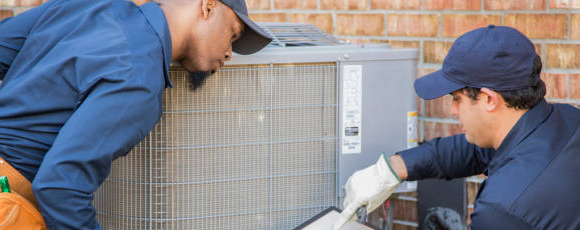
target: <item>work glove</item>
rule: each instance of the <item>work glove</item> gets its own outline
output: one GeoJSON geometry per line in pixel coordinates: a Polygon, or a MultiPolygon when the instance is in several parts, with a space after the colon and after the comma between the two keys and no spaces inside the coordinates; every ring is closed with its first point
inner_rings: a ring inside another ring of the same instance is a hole
{"type": "Polygon", "coordinates": [[[357,209],[364,205],[366,205],[367,214],[369,214],[383,203],[393,192],[398,185],[402,182],[391,167],[387,158],[383,152],[375,164],[356,172],[350,177],[345,186],[346,192],[346,196],[343,205],[344,208],[340,216],[334,226],[335,230],[339,229],[348,221],[354,218],[357,209]]]}

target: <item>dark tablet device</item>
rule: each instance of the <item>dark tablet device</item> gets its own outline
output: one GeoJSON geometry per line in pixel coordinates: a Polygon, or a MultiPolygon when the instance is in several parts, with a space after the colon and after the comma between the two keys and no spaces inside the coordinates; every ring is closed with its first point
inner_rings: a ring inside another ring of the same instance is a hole
{"type": "MultiPolygon", "coordinates": [[[[330,207],[307,221],[293,230],[333,230],[333,226],[340,214],[341,210],[335,207],[330,207]]],[[[381,230],[365,223],[361,223],[356,221],[349,221],[339,230],[381,230]]]]}

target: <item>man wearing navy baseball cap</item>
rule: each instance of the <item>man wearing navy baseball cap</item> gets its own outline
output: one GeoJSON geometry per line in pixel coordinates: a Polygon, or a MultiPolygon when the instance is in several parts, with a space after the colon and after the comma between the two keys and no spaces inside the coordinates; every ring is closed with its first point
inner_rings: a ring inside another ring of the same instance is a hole
{"type": "Polygon", "coordinates": [[[0,176],[7,176],[11,186],[11,193],[0,193],[0,229],[101,229],[96,218],[96,210],[92,204],[93,194],[108,176],[113,160],[125,155],[148,134],[161,117],[163,91],[172,86],[168,71],[172,62],[176,62],[191,73],[189,77],[192,90],[201,86],[204,80],[232,58],[232,52],[251,54],[265,47],[272,39],[269,35],[248,18],[245,0],[163,0],[153,1],[139,6],[128,0],[50,0],[43,4],[13,17],[0,21],[0,136],[0,176]]]}
{"type": "Polygon", "coordinates": [[[347,184],[343,212],[334,229],[339,229],[345,221],[352,219],[355,211],[364,204],[369,212],[379,206],[403,180],[417,180],[431,178],[449,179],[482,174],[489,176],[480,187],[471,217],[471,229],[580,229],[580,202],[578,178],[580,174],[580,110],[565,104],[550,104],[545,101],[546,86],[540,78],[542,64],[531,41],[520,32],[509,27],[491,25],[465,33],[455,41],[440,70],[417,79],[414,85],[417,95],[428,101],[451,93],[452,99],[451,113],[458,117],[464,134],[431,140],[415,148],[399,152],[394,156],[388,158],[381,156],[375,164],[352,175],[347,184]]]}

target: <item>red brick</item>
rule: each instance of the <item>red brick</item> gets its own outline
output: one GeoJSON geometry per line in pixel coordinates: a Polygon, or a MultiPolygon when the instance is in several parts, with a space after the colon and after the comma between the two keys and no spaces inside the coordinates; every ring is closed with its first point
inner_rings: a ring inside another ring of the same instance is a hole
{"type": "Polygon", "coordinates": [[[357,39],[340,39],[343,41],[350,44],[364,44],[369,43],[369,39],[361,38],[357,39]]]}
{"type": "Polygon", "coordinates": [[[546,44],[546,59],[547,59],[545,63],[546,67],[551,68],[569,68],[580,69],[580,45],[574,44],[546,44]]]}
{"type": "Polygon", "coordinates": [[[13,7],[17,6],[18,2],[17,0],[0,0],[0,6],[4,6],[13,7]]]}
{"type": "Polygon", "coordinates": [[[570,98],[573,99],[580,99],[580,74],[570,74],[570,98]]]}
{"type": "Polygon", "coordinates": [[[467,32],[477,28],[486,26],[492,24],[499,25],[501,22],[501,17],[498,15],[480,15],[452,14],[444,14],[443,17],[443,37],[457,37],[467,32]]]}
{"type": "Polygon", "coordinates": [[[370,43],[380,44],[385,43],[389,43],[389,40],[379,39],[370,39],[370,41],[369,39],[370,43]]]}
{"type": "Polygon", "coordinates": [[[542,55],[542,45],[540,44],[534,44],[535,50],[537,54],[541,57],[542,55]]]}
{"type": "Polygon", "coordinates": [[[516,1],[512,0],[508,1],[504,0],[484,0],[484,6],[486,10],[546,10],[545,0],[522,0],[516,1]]]}
{"type": "MultiPolygon", "coordinates": [[[[416,110],[420,116],[424,116],[424,115],[421,104],[423,99],[417,96],[415,96],[416,103],[417,107],[416,110]]],[[[418,129],[418,137],[422,137],[421,129],[418,129]]],[[[421,120],[417,122],[421,125],[419,126],[423,126],[423,121],[421,120]]],[[[419,140],[422,141],[424,140],[419,140]]]]}
{"type": "MultiPolygon", "coordinates": [[[[436,71],[440,69],[422,68],[418,68],[416,78],[419,78],[424,76],[428,74],[436,71]]],[[[420,115],[425,116],[425,111],[423,111],[421,107],[422,107],[421,104],[422,99],[417,96],[415,96],[417,100],[417,111],[418,111],[420,115]]],[[[427,103],[427,100],[425,100],[425,103],[427,103]]],[[[419,136],[421,136],[420,134],[419,136]]]]}
{"type": "Polygon", "coordinates": [[[367,44],[371,41],[369,39],[361,38],[359,39],[350,39],[349,41],[353,44],[367,44]]]}
{"type": "Polygon", "coordinates": [[[427,63],[443,63],[444,60],[449,50],[452,46],[453,42],[443,42],[425,41],[424,44],[423,50],[424,62],[427,63]]]}
{"type": "Polygon", "coordinates": [[[425,140],[427,141],[437,137],[444,137],[453,135],[458,134],[462,132],[460,124],[437,123],[435,122],[425,122],[425,140]]]}
{"type": "Polygon", "coordinates": [[[393,217],[394,219],[407,221],[413,222],[417,222],[418,219],[417,214],[417,202],[415,201],[409,200],[395,199],[391,199],[393,211],[393,217]]]}
{"type": "Polygon", "coordinates": [[[387,42],[393,47],[402,48],[414,48],[419,49],[420,47],[420,42],[418,41],[404,41],[394,40],[396,41],[391,41],[387,42]]]}
{"type": "Polygon", "coordinates": [[[567,74],[560,74],[548,73],[546,74],[542,74],[542,79],[545,83],[546,84],[547,92],[546,97],[549,98],[556,98],[560,99],[567,98],[567,87],[566,82],[567,74]]]}
{"type": "Polygon", "coordinates": [[[450,112],[451,107],[452,103],[452,98],[449,94],[444,96],[433,100],[425,100],[425,116],[428,117],[446,118],[450,118],[454,117],[450,112]]]}
{"type": "Polygon", "coordinates": [[[274,0],[274,8],[277,9],[316,9],[317,7],[317,1],[307,0],[274,0]]]}
{"type": "Polygon", "coordinates": [[[13,15],[13,11],[11,10],[0,10],[0,20],[1,20],[8,17],[12,17],[13,15]]]}
{"type": "Polygon", "coordinates": [[[504,19],[504,24],[508,26],[514,27],[526,35],[531,38],[558,38],[562,39],[566,38],[567,34],[567,14],[509,14],[504,19]]]}
{"type": "Polygon", "coordinates": [[[370,42],[373,43],[387,43],[391,45],[391,47],[398,48],[414,48],[419,49],[420,47],[420,42],[418,41],[414,41],[394,40],[379,40],[371,39],[370,42]]]}
{"type": "Polygon", "coordinates": [[[573,9],[580,9],[580,0],[550,0],[550,8],[573,9]]]}
{"type": "Polygon", "coordinates": [[[321,9],[342,10],[363,10],[367,9],[367,1],[353,0],[320,0],[321,8],[321,9]]]}
{"type": "Polygon", "coordinates": [[[258,14],[251,14],[249,15],[252,20],[259,22],[286,22],[286,14],[284,13],[262,13],[258,14]]]}
{"type": "Polygon", "coordinates": [[[570,23],[571,21],[570,30],[570,38],[573,39],[580,39],[580,14],[571,14],[571,16],[570,23]]]}
{"type": "Polygon", "coordinates": [[[321,29],[327,33],[332,34],[334,33],[332,15],[330,14],[291,14],[290,17],[290,21],[292,22],[307,23],[312,24],[321,29]]]}
{"type": "Polygon", "coordinates": [[[246,0],[247,5],[249,10],[260,9],[264,10],[265,9],[270,9],[270,0],[246,0]]]}
{"type": "Polygon", "coordinates": [[[421,1],[419,0],[371,0],[370,5],[371,5],[371,9],[383,9],[410,10],[416,10],[420,9],[421,5],[421,1]]]}
{"type": "Polygon", "coordinates": [[[20,0],[17,2],[19,2],[18,4],[19,6],[32,7],[37,6],[41,4],[42,4],[42,0],[20,0]]]}
{"type": "Polygon", "coordinates": [[[384,35],[385,21],[383,14],[337,14],[337,33],[341,35],[384,35]]]}
{"type": "Polygon", "coordinates": [[[389,40],[379,39],[370,39],[370,41],[369,39],[370,43],[374,43],[378,44],[385,43],[389,43],[389,40]]]}
{"type": "Polygon", "coordinates": [[[440,69],[426,68],[418,68],[417,75],[417,77],[421,77],[428,74],[436,71],[440,69]]]}
{"type": "Polygon", "coordinates": [[[387,20],[388,23],[387,28],[387,32],[388,36],[420,36],[433,37],[437,36],[439,29],[439,16],[434,14],[423,14],[419,15],[403,14],[389,14],[387,20]]]}
{"type": "Polygon", "coordinates": [[[19,7],[17,8],[16,8],[12,11],[14,11],[14,15],[18,15],[31,9],[34,9],[34,7],[19,7]]]}
{"type": "Polygon", "coordinates": [[[481,6],[481,4],[480,0],[425,0],[425,9],[428,10],[447,10],[445,9],[454,10],[480,10],[481,6]]]}

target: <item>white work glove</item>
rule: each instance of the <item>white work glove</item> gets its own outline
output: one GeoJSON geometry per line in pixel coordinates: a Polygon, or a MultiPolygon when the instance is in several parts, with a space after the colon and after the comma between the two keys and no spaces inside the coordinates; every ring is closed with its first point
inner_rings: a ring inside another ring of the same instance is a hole
{"type": "Polygon", "coordinates": [[[378,207],[392,194],[395,189],[401,182],[400,178],[395,173],[391,167],[384,153],[379,157],[377,163],[356,172],[350,177],[345,186],[346,192],[346,196],[343,204],[344,208],[340,216],[334,226],[334,230],[341,228],[346,222],[354,218],[357,209],[366,204],[367,215],[378,207]]]}

